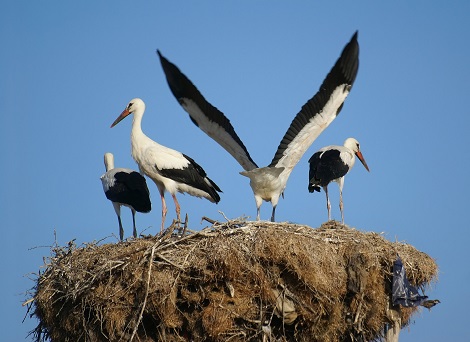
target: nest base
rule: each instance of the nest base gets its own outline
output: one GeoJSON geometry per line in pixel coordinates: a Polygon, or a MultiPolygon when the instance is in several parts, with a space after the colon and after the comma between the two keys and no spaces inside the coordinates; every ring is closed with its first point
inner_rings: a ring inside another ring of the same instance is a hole
{"type": "Polygon", "coordinates": [[[384,326],[406,326],[417,308],[390,307],[392,267],[397,255],[401,257],[411,284],[422,289],[437,277],[437,266],[432,258],[407,244],[387,241],[382,235],[349,228],[334,221],[329,222],[316,229],[304,225],[238,220],[233,220],[180,236],[168,232],[162,236],[141,238],[115,244],[91,244],[81,247],[54,248],[44,273],[38,278],[33,302],[34,314],[40,322],[34,334],[37,341],[223,341],[367,341],[385,338],[384,326]]]}

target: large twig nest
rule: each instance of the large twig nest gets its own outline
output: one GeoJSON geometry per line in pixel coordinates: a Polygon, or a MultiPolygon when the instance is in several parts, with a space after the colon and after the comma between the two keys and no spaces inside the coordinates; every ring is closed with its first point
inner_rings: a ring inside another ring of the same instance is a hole
{"type": "MultiPolygon", "coordinates": [[[[423,288],[437,276],[437,267],[433,259],[407,244],[388,241],[379,234],[362,232],[331,221],[317,229],[295,224],[235,220],[224,223],[218,223],[199,232],[178,237],[171,235],[142,238],[121,243],[99,245],[91,244],[81,247],[54,248],[44,273],[38,278],[34,298],[34,314],[40,322],[35,332],[36,341],[49,339],[55,341],[327,341],[373,340],[381,338],[384,326],[398,318],[389,314],[393,262],[399,253],[411,284],[423,288]]],[[[417,308],[395,308],[403,327],[417,308]]]]}

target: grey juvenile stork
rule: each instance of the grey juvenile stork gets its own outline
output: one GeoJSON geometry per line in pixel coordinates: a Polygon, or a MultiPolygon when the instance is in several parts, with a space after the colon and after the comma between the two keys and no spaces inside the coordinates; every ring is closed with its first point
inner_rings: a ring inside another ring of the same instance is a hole
{"type": "Polygon", "coordinates": [[[125,206],[131,209],[133,221],[133,237],[137,238],[137,231],[135,221],[135,212],[147,213],[151,211],[151,204],[149,192],[145,178],[140,174],[133,170],[125,168],[114,168],[114,156],[110,153],[105,153],[104,160],[106,171],[101,177],[103,188],[106,196],[112,203],[118,218],[120,239],[123,240],[124,231],[120,216],[120,212],[121,206],[125,206]]]}

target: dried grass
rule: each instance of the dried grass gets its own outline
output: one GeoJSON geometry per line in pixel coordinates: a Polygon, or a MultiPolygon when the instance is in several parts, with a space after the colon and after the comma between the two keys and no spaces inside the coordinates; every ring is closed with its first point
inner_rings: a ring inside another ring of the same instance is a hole
{"type": "MultiPolygon", "coordinates": [[[[432,258],[407,244],[388,241],[379,234],[359,231],[331,221],[316,229],[297,224],[244,221],[240,219],[216,224],[199,232],[191,232],[179,237],[171,234],[137,239],[115,244],[90,244],[78,248],[72,245],[64,248],[54,248],[52,257],[48,259],[45,272],[38,278],[32,303],[33,313],[40,322],[34,334],[37,341],[232,341],[352,341],[381,339],[384,326],[394,320],[389,309],[393,263],[398,253],[402,259],[411,284],[423,288],[437,278],[437,266],[432,258]]],[[[416,308],[395,308],[403,326],[407,325],[416,308]]]]}

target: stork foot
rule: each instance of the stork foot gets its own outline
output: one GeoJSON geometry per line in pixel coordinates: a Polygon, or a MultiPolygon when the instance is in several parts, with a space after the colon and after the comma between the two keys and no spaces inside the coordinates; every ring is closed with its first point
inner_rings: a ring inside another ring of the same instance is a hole
{"type": "Polygon", "coordinates": [[[183,222],[179,222],[179,226],[178,231],[179,236],[182,237],[185,235],[188,224],[188,214],[186,213],[185,217],[185,221],[183,222]],[[183,226],[181,226],[181,223],[183,223],[183,226]]]}

